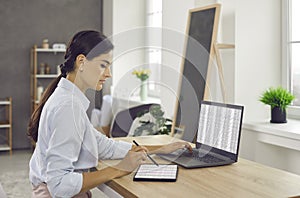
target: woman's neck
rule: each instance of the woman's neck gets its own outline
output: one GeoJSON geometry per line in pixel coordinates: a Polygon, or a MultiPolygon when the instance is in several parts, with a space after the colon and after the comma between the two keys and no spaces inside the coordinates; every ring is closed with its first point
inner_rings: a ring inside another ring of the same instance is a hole
{"type": "Polygon", "coordinates": [[[81,78],[76,77],[76,73],[75,75],[72,71],[72,73],[69,73],[66,78],[67,79],[73,83],[74,83],[84,94],[87,89],[84,85],[80,79],[81,78]]]}

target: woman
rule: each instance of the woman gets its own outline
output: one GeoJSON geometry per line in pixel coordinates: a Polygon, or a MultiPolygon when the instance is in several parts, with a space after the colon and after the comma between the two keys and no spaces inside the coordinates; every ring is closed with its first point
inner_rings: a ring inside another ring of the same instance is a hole
{"type": "Polygon", "coordinates": [[[108,138],[93,128],[87,116],[86,111],[89,105],[89,101],[84,94],[88,87],[97,90],[101,90],[104,83],[107,78],[111,77],[110,68],[112,61],[112,52],[113,46],[109,40],[103,35],[96,31],[81,31],[74,35],[68,46],[65,56],[65,62],[60,65],[61,70],[61,74],[46,90],[39,105],[36,109],[31,118],[29,125],[28,134],[37,145],[30,161],[30,171],[29,175],[33,188],[33,197],[91,197],[90,189],[91,189],[114,178],[120,177],[128,174],[137,168],[140,164],[145,162],[146,158],[146,152],[153,153],[167,153],[186,147],[190,149],[190,145],[186,143],[174,143],[160,147],[149,147],[135,146],[129,143],[116,141],[108,138]],[[91,172],[90,168],[97,166],[99,159],[116,159],[123,158],[121,162],[115,166],[91,172]]]}

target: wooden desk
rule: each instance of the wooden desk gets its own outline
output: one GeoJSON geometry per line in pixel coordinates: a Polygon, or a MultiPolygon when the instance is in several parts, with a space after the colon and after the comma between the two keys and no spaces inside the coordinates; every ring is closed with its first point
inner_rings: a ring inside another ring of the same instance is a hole
{"type": "MultiPolygon", "coordinates": [[[[163,182],[134,182],[133,177],[134,173],[121,178],[115,179],[106,183],[106,184],[117,192],[125,197],[188,197],[248,197],[288,197],[300,195],[300,176],[287,172],[262,165],[254,162],[239,158],[238,162],[232,165],[216,167],[193,169],[185,169],[179,166],[179,171],[177,181],[173,183],[163,182]]],[[[141,145],[156,145],[169,143],[177,140],[169,136],[149,136],[145,137],[134,137],[141,145]]],[[[132,142],[133,138],[115,138],[117,139],[132,142]]],[[[162,162],[160,158],[153,156],[157,161],[162,162]]]]}

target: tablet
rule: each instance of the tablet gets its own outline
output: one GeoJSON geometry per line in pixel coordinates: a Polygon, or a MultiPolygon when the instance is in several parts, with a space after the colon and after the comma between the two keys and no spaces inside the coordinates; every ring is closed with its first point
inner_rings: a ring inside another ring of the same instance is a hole
{"type": "Polygon", "coordinates": [[[158,166],[154,164],[143,164],[139,166],[139,167],[133,178],[133,181],[158,181],[175,182],[177,178],[178,170],[178,166],[173,164],[166,164],[168,165],[161,164],[158,166]]]}

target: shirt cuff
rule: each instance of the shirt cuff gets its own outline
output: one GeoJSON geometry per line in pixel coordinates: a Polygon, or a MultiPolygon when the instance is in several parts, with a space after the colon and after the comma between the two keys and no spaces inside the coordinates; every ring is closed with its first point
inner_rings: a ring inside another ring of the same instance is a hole
{"type": "Polygon", "coordinates": [[[116,141],[116,148],[113,155],[111,159],[117,159],[124,158],[125,156],[132,147],[132,144],[127,142],[121,141],[116,141]]]}
{"type": "Polygon", "coordinates": [[[52,197],[72,197],[76,195],[81,191],[83,183],[83,177],[82,173],[72,172],[67,174],[60,179],[58,178],[60,177],[57,177],[53,180],[47,181],[47,186],[52,197]]]}
{"type": "Polygon", "coordinates": [[[76,187],[74,189],[75,194],[76,192],[76,196],[81,190],[83,185],[83,174],[82,173],[80,174],[79,172],[79,181],[77,183],[76,187]]]}

